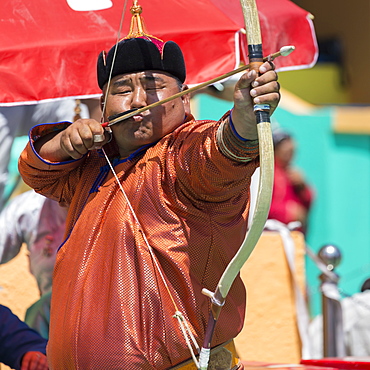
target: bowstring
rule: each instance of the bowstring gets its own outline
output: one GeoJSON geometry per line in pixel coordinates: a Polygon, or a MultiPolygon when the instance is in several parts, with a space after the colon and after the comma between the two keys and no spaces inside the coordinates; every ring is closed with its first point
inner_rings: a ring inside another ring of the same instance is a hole
{"type": "MultiPolygon", "coordinates": [[[[109,74],[107,85],[107,90],[108,92],[111,82],[112,77],[114,62],[115,64],[118,47],[118,44],[121,38],[121,34],[122,30],[127,7],[127,4],[128,0],[124,0],[123,8],[122,10],[119,28],[117,34],[112,62],[112,63],[109,74]]],[[[108,94],[105,94],[104,102],[102,112],[101,119],[101,123],[103,123],[104,116],[106,107],[107,97],[108,99],[108,94]]]]}
{"type": "MultiPolygon", "coordinates": [[[[152,248],[145,234],[142,226],[122,185],[107,154],[102,146],[101,150],[119,187],[130,210],[138,226],[156,268],[174,307],[175,313],[173,316],[178,322],[186,343],[189,349],[194,362],[198,366],[198,365],[193,348],[191,344],[192,342],[199,354],[200,348],[194,336],[186,319],[179,309],[171,292],[161,268],[152,248]]],[[[121,38],[121,34],[127,6],[128,0],[124,0],[124,3],[115,45],[111,68],[110,69],[107,85],[107,92],[109,89],[111,82],[114,64],[117,56],[118,44],[121,38]]],[[[108,94],[105,94],[101,117],[101,123],[104,123],[104,118],[108,96],[108,94]]]]}

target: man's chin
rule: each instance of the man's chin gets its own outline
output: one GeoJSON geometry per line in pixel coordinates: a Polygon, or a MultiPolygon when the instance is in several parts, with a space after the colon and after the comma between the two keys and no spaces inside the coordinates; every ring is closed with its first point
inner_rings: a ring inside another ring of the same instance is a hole
{"type": "Polygon", "coordinates": [[[152,135],[135,135],[135,136],[132,141],[132,143],[134,143],[136,147],[141,147],[147,145],[148,145],[157,141],[152,135]]]}

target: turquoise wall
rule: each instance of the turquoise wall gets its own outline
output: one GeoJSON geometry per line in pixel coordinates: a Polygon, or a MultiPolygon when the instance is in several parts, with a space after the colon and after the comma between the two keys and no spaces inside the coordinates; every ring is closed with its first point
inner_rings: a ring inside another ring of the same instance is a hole
{"type": "MultiPolygon", "coordinates": [[[[332,129],[332,123],[335,107],[327,107],[313,110],[309,115],[295,115],[281,108],[277,109],[272,118],[283,128],[290,132],[297,142],[297,151],[294,164],[301,169],[309,183],[313,186],[316,196],[310,215],[307,237],[307,244],[315,253],[325,244],[336,244],[342,252],[342,263],[335,269],[340,277],[339,287],[343,295],[355,293],[359,291],[363,281],[370,276],[370,135],[347,135],[334,133],[332,129]]],[[[195,116],[199,119],[217,119],[232,106],[231,102],[214,98],[205,94],[200,94],[194,98],[195,116]]],[[[308,290],[312,317],[321,311],[321,296],[319,290],[319,278],[320,272],[308,258],[306,265],[308,290]]]]}

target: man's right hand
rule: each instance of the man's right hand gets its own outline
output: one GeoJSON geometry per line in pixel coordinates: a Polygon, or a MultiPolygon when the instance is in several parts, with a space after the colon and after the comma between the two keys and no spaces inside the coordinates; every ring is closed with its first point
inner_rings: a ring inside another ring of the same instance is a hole
{"type": "Polygon", "coordinates": [[[72,159],[79,159],[90,150],[95,149],[99,149],[109,141],[110,137],[109,133],[105,131],[100,123],[93,119],[79,119],[62,131],[57,133],[58,134],[53,133],[40,138],[33,144],[36,150],[42,158],[52,162],[60,162],[72,159]]]}
{"type": "Polygon", "coordinates": [[[60,141],[61,148],[71,157],[74,159],[79,159],[90,150],[95,149],[99,149],[108,142],[109,136],[99,122],[93,119],[80,119],[76,121],[65,130],[61,132],[60,141]]]}

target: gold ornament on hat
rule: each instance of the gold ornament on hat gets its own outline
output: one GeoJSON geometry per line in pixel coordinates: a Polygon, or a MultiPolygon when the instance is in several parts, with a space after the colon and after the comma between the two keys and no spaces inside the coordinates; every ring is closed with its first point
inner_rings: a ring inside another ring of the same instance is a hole
{"type": "Polygon", "coordinates": [[[143,38],[147,38],[152,41],[155,39],[161,42],[163,42],[164,41],[160,39],[152,35],[151,35],[147,32],[144,20],[141,14],[143,11],[142,7],[138,4],[138,0],[134,0],[133,5],[130,9],[130,11],[132,15],[129,33],[126,37],[122,38],[122,40],[124,39],[139,38],[139,37],[143,38]]]}

